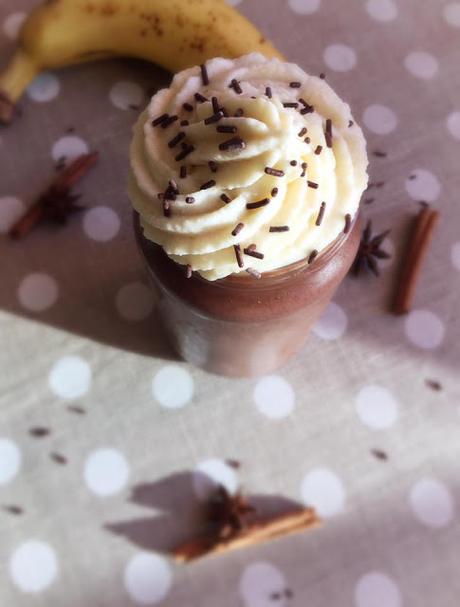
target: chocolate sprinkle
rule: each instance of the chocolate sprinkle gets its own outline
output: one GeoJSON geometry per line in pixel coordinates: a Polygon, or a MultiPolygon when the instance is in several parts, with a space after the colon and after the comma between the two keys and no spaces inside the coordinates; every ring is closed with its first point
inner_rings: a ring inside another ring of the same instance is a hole
{"type": "Polygon", "coordinates": [[[216,162],[211,160],[211,161],[208,162],[209,170],[210,168],[211,172],[216,173],[218,169],[218,166],[216,162]]]}
{"type": "Polygon", "coordinates": [[[248,247],[243,250],[243,251],[246,255],[251,256],[258,259],[264,259],[264,254],[252,249],[251,247],[248,247]]]}
{"type": "Polygon", "coordinates": [[[300,111],[301,115],[305,115],[305,114],[314,112],[314,107],[315,106],[311,105],[302,98],[299,98],[299,102],[304,106],[302,110],[300,111]]]}
{"type": "Polygon", "coordinates": [[[172,115],[174,116],[170,116],[164,120],[161,124],[161,128],[165,129],[178,120],[178,116],[176,115],[172,115]]]}
{"type": "Polygon", "coordinates": [[[284,232],[289,231],[290,227],[286,225],[284,226],[270,226],[269,231],[271,233],[284,232]]]}
{"type": "Polygon", "coordinates": [[[244,110],[241,108],[239,108],[235,111],[234,116],[235,117],[242,117],[244,114],[244,110]]]}
{"type": "Polygon", "coordinates": [[[303,137],[307,132],[307,128],[305,127],[304,127],[299,131],[298,135],[299,137],[303,137]]]}
{"type": "Polygon", "coordinates": [[[151,125],[154,127],[158,126],[159,125],[165,121],[169,116],[169,114],[165,113],[163,114],[152,121],[151,125]]]}
{"type": "Polygon", "coordinates": [[[182,106],[185,111],[191,112],[193,111],[193,107],[190,103],[186,102],[182,106]]]}
{"type": "Polygon", "coordinates": [[[241,231],[244,227],[244,224],[242,223],[238,223],[235,227],[232,232],[231,231],[232,236],[237,236],[241,231]]]}
{"type": "Polygon", "coordinates": [[[373,155],[377,157],[382,157],[382,158],[387,156],[387,153],[385,152],[379,151],[377,150],[373,152],[373,155]]]}
{"type": "Polygon", "coordinates": [[[320,79],[324,79],[326,78],[326,74],[322,72],[323,73],[320,73],[319,77],[320,79]]]}
{"type": "Polygon", "coordinates": [[[216,185],[216,181],[214,180],[209,180],[200,186],[200,190],[203,190],[211,188],[215,186],[216,185]]]}
{"type": "Polygon", "coordinates": [[[228,125],[219,125],[216,127],[216,131],[220,133],[226,133],[233,134],[237,132],[237,128],[236,126],[228,125]]]}
{"type": "Polygon", "coordinates": [[[431,389],[435,391],[440,391],[442,390],[442,386],[441,384],[438,380],[430,379],[426,379],[425,381],[425,385],[431,389]]]}
{"type": "Polygon", "coordinates": [[[310,144],[311,140],[310,137],[307,136],[304,140],[304,141],[306,144],[310,144]]]}
{"type": "Polygon", "coordinates": [[[271,87],[267,86],[265,90],[265,94],[270,100],[272,97],[272,91],[271,87]]]}
{"type": "Polygon", "coordinates": [[[193,152],[195,148],[194,147],[193,145],[190,145],[186,147],[182,149],[182,150],[175,158],[176,161],[180,161],[186,158],[189,154],[193,152]]]}
{"type": "Polygon", "coordinates": [[[193,204],[195,202],[195,198],[191,196],[187,196],[185,199],[186,204],[193,204]]]}
{"type": "Polygon", "coordinates": [[[302,169],[302,173],[301,173],[300,177],[305,177],[306,175],[307,166],[308,166],[306,162],[303,162],[301,165],[302,169]]]}
{"type": "Polygon", "coordinates": [[[192,278],[193,270],[192,271],[192,266],[189,264],[187,264],[186,267],[186,278],[188,279],[192,278]]]}
{"type": "Polygon", "coordinates": [[[324,217],[326,206],[326,202],[322,202],[320,206],[320,208],[315,224],[316,226],[320,226],[324,217]]]}
{"type": "Polygon", "coordinates": [[[227,194],[223,193],[220,197],[222,201],[226,204],[227,204],[233,201],[232,200],[227,194]]]}
{"type": "Polygon", "coordinates": [[[187,167],[184,165],[183,164],[180,168],[180,172],[179,175],[181,179],[184,179],[187,175],[187,167]]]}
{"type": "Polygon", "coordinates": [[[194,95],[194,97],[198,102],[203,103],[207,101],[207,98],[198,92],[197,91],[194,95]]]}
{"type": "Polygon", "coordinates": [[[345,224],[343,232],[346,234],[350,231],[352,218],[351,217],[351,216],[348,212],[345,216],[345,224]]]}
{"type": "Polygon", "coordinates": [[[348,124],[348,128],[351,128],[354,124],[353,120],[349,120],[348,124]]]}
{"type": "Polygon", "coordinates": [[[171,139],[168,143],[168,147],[171,148],[175,147],[176,145],[186,137],[186,134],[182,131],[178,133],[177,134],[177,135],[171,139]]]}
{"type": "Polygon", "coordinates": [[[319,187],[318,184],[318,183],[308,180],[307,183],[308,187],[313,189],[317,189],[319,187]]]}
{"type": "Polygon", "coordinates": [[[209,117],[204,120],[204,124],[208,125],[219,121],[220,120],[224,117],[223,113],[220,109],[219,111],[215,113],[209,117]]]}
{"type": "Polygon", "coordinates": [[[261,277],[261,273],[257,270],[253,268],[250,267],[246,269],[246,272],[256,279],[260,279],[261,277]]]}
{"type": "Polygon", "coordinates": [[[180,121],[180,126],[189,126],[189,121],[184,119],[180,121]]]}
{"type": "Polygon", "coordinates": [[[234,246],[234,250],[238,266],[241,268],[245,267],[244,266],[244,262],[243,257],[241,250],[241,248],[239,244],[235,245],[234,246]]]}
{"type": "Polygon", "coordinates": [[[332,123],[331,119],[327,119],[326,121],[325,132],[325,138],[327,147],[331,148],[332,146],[332,123]]]}
{"type": "Polygon", "coordinates": [[[264,172],[269,175],[271,176],[278,177],[283,177],[285,174],[283,170],[276,169],[271,167],[265,167],[264,172]]]}
{"type": "Polygon", "coordinates": [[[234,137],[230,139],[219,144],[219,150],[223,151],[232,150],[240,150],[245,148],[246,146],[244,140],[239,137],[234,137]]]}
{"type": "Polygon", "coordinates": [[[68,461],[66,457],[61,454],[56,452],[52,452],[51,454],[50,452],[50,458],[57,463],[61,465],[65,465],[68,461]]]}
{"type": "Polygon", "coordinates": [[[301,86],[301,82],[297,81],[293,81],[295,82],[290,82],[289,85],[292,88],[300,88],[301,86]]]}
{"type": "Polygon", "coordinates": [[[52,431],[48,428],[42,427],[34,427],[29,430],[29,434],[33,437],[36,438],[42,438],[49,435],[52,431]]]}
{"type": "Polygon", "coordinates": [[[229,88],[233,88],[233,89],[237,94],[241,94],[243,92],[241,88],[240,84],[236,79],[232,79],[231,83],[229,86],[229,88]]]}
{"type": "Polygon", "coordinates": [[[278,188],[276,187],[271,190],[271,195],[272,197],[276,197],[278,193],[278,188]]]}
{"type": "Polygon", "coordinates": [[[209,78],[206,66],[205,64],[201,64],[200,66],[202,82],[204,86],[210,85],[209,84],[209,78]]]}
{"type": "Polygon", "coordinates": [[[318,254],[318,252],[315,248],[314,250],[312,250],[308,258],[308,264],[311,264],[316,258],[318,254]]]}
{"type": "Polygon", "coordinates": [[[264,198],[264,199],[246,204],[246,208],[249,210],[256,209],[260,208],[269,204],[270,200],[269,198],[264,198]]]}
{"type": "Polygon", "coordinates": [[[213,96],[211,99],[213,109],[214,113],[216,113],[220,111],[220,106],[217,97],[213,96]]]}
{"type": "Polygon", "coordinates": [[[372,455],[378,459],[383,461],[387,461],[388,460],[388,456],[386,452],[380,449],[374,448],[373,447],[370,451],[372,455]]]}
{"type": "Polygon", "coordinates": [[[21,507],[14,505],[10,505],[6,506],[1,507],[3,511],[7,512],[14,515],[22,515],[24,511],[21,507]]]}
{"type": "Polygon", "coordinates": [[[317,155],[321,154],[322,150],[323,149],[321,145],[317,145],[315,149],[314,153],[317,155]]]}
{"type": "Polygon", "coordinates": [[[241,462],[237,460],[233,459],[227,459],[226,462],[227,465],[235,469],[239,469],[241,466],[241,462]]]}
{"type": "Polygon", "coordinates": [[[283,107],[288,108],[298,108],[298,105],[300,105],[296,102],[283,102],[283,107]]]}

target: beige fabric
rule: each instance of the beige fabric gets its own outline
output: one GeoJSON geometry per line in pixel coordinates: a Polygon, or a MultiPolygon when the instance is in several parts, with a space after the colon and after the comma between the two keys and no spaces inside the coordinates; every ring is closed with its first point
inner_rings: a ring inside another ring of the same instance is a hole
{"type": "MultiPolygon", "coordinates": [[[[384,267],[381,278],[347,279],[301,355],[273,378],[260,381],[219,379],[174,360],[162,338],[154,312],[148,315],[152,303],[143,287],[122,288],[146,279],[132,238],[130,206],[125,195],[129,142],[137,111],[114,106],[143,105],[138,92],[167,85],[169,75],[157,68],[132,61],[114,61],[57,72],[59,95],[43,103],[32,99],[52,97],[58,85],[52,76],[41,80],[21,103],[23,116],[0,134],[0,227],[21,204],[28,205],[53,172],[52,148],[61,137],[78,137],[102,154],[98,167],[77,188],[89,210],[60,230],[40,228],[19,244],[0,239],[0,605],[7,607],[118,607],[153,602],[178,607],[263,607],[267,606],[457,607],[460,594],[459,505],[459,269],[460,34],[458,2],[375,0],[345,3],[340,0],[243,0],[238,6],[290,57],[310,73],[326,72],[328,81],[350,104],[369,140],[371,183],[382,183],[365,194],[375,201],[363,206],[364,217],[372,217],[376,230],[393,229],[385,248],[399,256],[408,224],[423,198],[442,210],[442,220],[423,272],[413,315],[397,319],[385,313],[396,275],[395,262],[384,267]],[[281,506],[267,496],[280,495],[315,504],[327,518],[323,529],[185,568],[157,558],[138,558],[142,550],[157,555],[196,527],[192,520],[207,486],[202,476],[191,474],[199,465],[233,488],[239,481],[249,494],[264,495],[263,510],[281,506]],[[424,383],[428,378],[440,381],[443,390],[435,392],[424,383]],[[40,426],[51,432],[39,439],[29,432],[40,426]],[[222,463],[230,458],[242,461],[239,470],[222,463]],[[371,454],[372,448],[385,451],[387,462],[371,454]],[[22,515],[7,509],[20,506],[22,515]]],[[[0,6],[0,22],[10,34],[15,23],[6,17],[33,6],[30,0],[4,0],[0,6]]],[[[65,139],[55,150],[56,158],[82,149],[79,140],[65,139]]],[[[1,29],[0,62],[6,61],[13,44],[1,29]]]]}

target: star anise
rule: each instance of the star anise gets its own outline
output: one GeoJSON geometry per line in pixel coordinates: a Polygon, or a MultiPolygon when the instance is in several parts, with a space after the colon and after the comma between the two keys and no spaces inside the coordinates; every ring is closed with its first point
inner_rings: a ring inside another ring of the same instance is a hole
{"type": "Polygon", "coordinates": [[[363,271],[371,271],[375,276],[379,276],[380,272],[378,266],[378,260],[383,259],[387,259],[391,257],[387,252],[381,249],[382,243],[391,230],[387,230],[379,234],[375,235],[372,234],[372,225],[370,220],[369,220],[362,234],[360,245],[354,262],[352,267],[352,271],[355,275],[359,275],[363,271]]]}
{"type": "Polygon", "coordinates": [[[210,499],[208,509],[207,517],[210,523],[215,529],[217,537],[221,539],[226,538],[238,532],[245,527],[247,516],[255,511],[255,509],[240,492],[231,496],[223,486],[219,486],[210,499]]]}

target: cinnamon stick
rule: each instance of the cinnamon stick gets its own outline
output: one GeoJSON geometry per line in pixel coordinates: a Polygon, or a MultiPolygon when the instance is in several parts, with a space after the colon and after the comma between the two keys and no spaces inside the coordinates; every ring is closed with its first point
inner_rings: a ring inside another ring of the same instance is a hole
{"type": "Polygon", "coordinates": [[[92,153],[81,155],[66,168],[59,173],[53,182],[49,187],[14,225],[9,232],[9,236],[13,239],[19,239],[26,235],[44,218],[46,205],[67,193],[77,181],[81,179],[96,163],[99,157],[99,152],[92,152],[92,153]]]}
{"type": "Polygon", "coordinates": [[[392,310],[393,314],[398,315],[406,314],[411,309],[416,288],[422,265],[427,253],[436,226],[439,219],[439,212],[431,209],[425,206],[416,217],[405,255],[403,258],[402,267],[392,306],[392,310]]]}
{"type": "Polygon", "coordinates": [[[240,531],[224,538],[213,536],[203,536],[184,543],[176,548],[173,552],[173,558],[179,562],[186,562],[207,556],[218,554],[232,550],[246,548],[262,542],[286,536],[319,526],[321,522],[313,508],[308,507],[303,509],[289,512],[265,521],[251,523],[240,531]]]}

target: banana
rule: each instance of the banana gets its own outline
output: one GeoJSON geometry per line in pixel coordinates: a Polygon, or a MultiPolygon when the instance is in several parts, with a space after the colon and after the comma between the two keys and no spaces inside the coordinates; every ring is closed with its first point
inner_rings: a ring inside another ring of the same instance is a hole
{"type": "Polygon", "coordinates": [[[44,4],[38,7],[31,12],[20,31],[18,48],[10,63],[0,77],[0,122],[10,122],[15,104],[34,77],[42,71],[114,56],[129,56],[151,61],[173,72],[202,63],[211,57],[220,56],[233,58],[256,50],[270,57],[283,57],[250,22],[223,0],[45,0],[44,4]]]}

